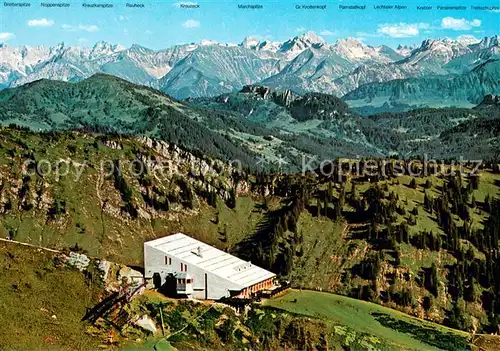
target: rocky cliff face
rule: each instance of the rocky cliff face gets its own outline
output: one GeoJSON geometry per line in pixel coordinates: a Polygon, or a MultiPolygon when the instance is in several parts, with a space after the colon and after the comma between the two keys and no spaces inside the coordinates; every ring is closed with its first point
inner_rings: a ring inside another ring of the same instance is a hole
{"type": "Polygon", "coordinates": [[[485,96],[481,104],[488,105],[500,105],[500,95],[497,95],[489,94],[485,96]]]}
{"type": "Polygon", "coordinates": [[[149,235],[181,230],[186,224],[182,219],[200,216],[215,216],[216,206],[222,211],[234,208],[237,198],[248,196],[254,191],[245,172],[230,164],[192,153],[172,144],[145,137],[133,138],[89,135],[81,133],[53,133],[45,139],[39,135],[17,130],[0,129],[0,160],[5,161],[0,164],[0,233],[5,237],[55,248],[63,248],[76,245],[85,248],[91,255],[118,259],[121,263],[139,261],[141,244],[149,235]],[[115,251],[117,244],[131,253],[129,259],[115,251]],[[30,165],[19,168],[9,166],[8,161],[13,164],[30,165]],[[45,165],[43,171],[35,165],[42,160],[45,165]],[[23,216],[29,216],[32,220],[24,221],[23,216]],[[46,154],[43,150],[55,151],[46,154]]]}
{"type": "Polygon", "coordinates": [[[296,99],[300,97],[300,95],[293,93],[291,90],[287,89],[280,91],[274,90],[266,86],[254,85],[248,85],[243,87],[240,93],[251,93],[255,94],[263,99],[269,99],[282,106],[287,107],[296,99]]]}
{"type": "MultiPolygon", "coordinates": [[[[496,119],[500,118],[500,95],[489,94],[485,96],[481,103],[473,109],[480,111],[487,116],[491,118],[496,119]]],[[[489,128],[483,128],[488,132],[495,129],[489,128]]],[[[494,122],[489,122],[492,123],[494,122]]]]}

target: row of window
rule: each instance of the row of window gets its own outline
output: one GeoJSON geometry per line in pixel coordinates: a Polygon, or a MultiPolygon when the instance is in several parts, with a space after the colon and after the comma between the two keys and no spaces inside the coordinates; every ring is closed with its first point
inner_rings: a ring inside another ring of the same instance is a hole
{"type": "MultiPolygon", "coordinates": [[[[164,259],[165,265],[172,265],[172,261],[171,257],[165,256],[164,259]]],[[[182,272],[187,272],[188,268],[187,264],[181,263],[180,270],[182,272]]]]}
{"type": "Polygon", "coordinates": [[[177,284],[189,284],[193,283],[193,279],[177,279],[177,284]]]}
{"type": "Polygon", "coordinates": [[[271,288],[272,286],[272,281],[273,280],[269,279],[268,280],[258,283],[242,290],[239,295],[240,296],[245,297],[243,296],[248,296],[259,291],[264,289],[271,288]]]}

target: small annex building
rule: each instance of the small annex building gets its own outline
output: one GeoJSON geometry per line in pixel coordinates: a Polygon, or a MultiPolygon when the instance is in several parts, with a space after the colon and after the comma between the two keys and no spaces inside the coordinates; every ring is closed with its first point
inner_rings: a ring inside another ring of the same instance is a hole
{"type": "Polygon", "coordinates": [[[189,296],[198,299],[205,299],[216,300],[226,297],[246,298],[262,290],[273,290],[275,274],[182,233],[177,233],[144,243],[144,260],[145,278],[156,280],[162,285],[169,279],[175,278],[177,294],[189,296]]]}

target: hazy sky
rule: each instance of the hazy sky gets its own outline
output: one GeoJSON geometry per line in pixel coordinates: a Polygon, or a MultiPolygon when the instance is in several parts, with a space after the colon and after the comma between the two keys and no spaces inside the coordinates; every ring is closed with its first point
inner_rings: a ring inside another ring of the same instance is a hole
{"type": "MultiPolygon", "coordinates": [[[[144,9],[126,9],[124,1],[107,1],[115,6],[110,9],[81,8],[82,2],[71,1],[71,8],[41,8],[39,0],[33,0],[31,8],[16,8],[0,6],[0,42],[6,42],[10,45],[54,45],[61,42],[72,45],[92,45],[101,40],[127,46],[135,43],[154,49],[160,49],[173,45],[200,41],[206,39],[224,42],[240,43],[246,36],[255,36],[276,41],[283,41],[309,30],[316,32],[328,42],[334,42],[337,38],[356,37],[371,45],[385,44],[391,46],[418,43],[426,38],[457,37],[465,35],[472,35],[479,38],[500,33],[500,12],[472,10],[469,5],[500,5],[500,0],[470,1],[446,0],[433,1],[421,0],[385,1],[370,1],[367,10],[339,10],[337,5],[367,4],[368,1],[349,0],[309,1],[252,1],[251,4],[263,4],[264,10],[237,9],[237,5],[250,2],[232,1],[197,1],[200,9],[183,9],[175,1],[147,1],[144,9]],[[407,5],[409,10],[373,10],[373,4],[394,4],[407,5]],[[296,10],[295,5],[327,4],[327,10],[296,10]],[[435,10],[436,5],[458,5],[468,6],[466,11],[435,10]],[[416,11],[416,5],[431,5],[435,8],[430,11],[416,11]]],[[[51,2],[66,0],[41,0],[51,2]]]]}

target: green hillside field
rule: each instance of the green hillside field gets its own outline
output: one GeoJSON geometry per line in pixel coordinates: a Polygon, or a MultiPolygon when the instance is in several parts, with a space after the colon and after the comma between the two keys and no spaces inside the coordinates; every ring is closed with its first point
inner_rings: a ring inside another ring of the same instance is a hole
{"type": "Polygon", "coordinates": [[[329,293],[305,290],[291,290],[285,294],[263,302],[264,306],[269,306],[284,310],[289,312],[307,316],[321,320],[332,326],[337,333],[351,333],[353,337],[360,333],[365,333],[370,335],[378,341],[381,349],[392,350],[467,350],[472,336],[468,333],[448,328],[432,323],[420,320],[397,311],[371,303],[329,293]]]}

